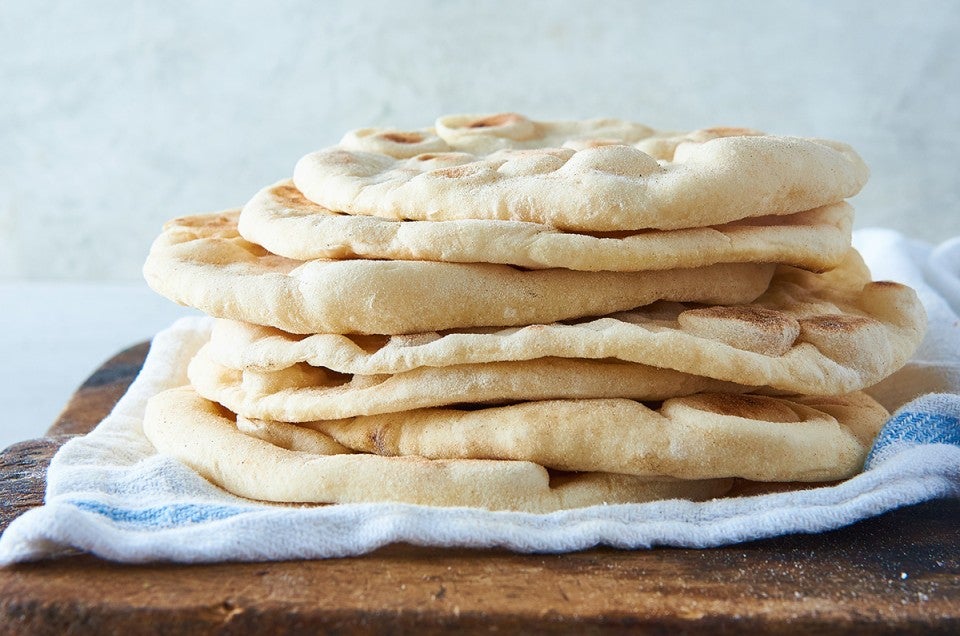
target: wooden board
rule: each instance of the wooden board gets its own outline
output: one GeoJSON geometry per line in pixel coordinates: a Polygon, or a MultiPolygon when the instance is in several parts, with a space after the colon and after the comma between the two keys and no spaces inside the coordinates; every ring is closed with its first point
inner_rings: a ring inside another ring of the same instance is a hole
{"type": "MultiPolygon", "coordinates": [[[[465,632],[618,633],[626,631],[670,634],[690,630],[727,633],[821,634],[868,630],[872,633],[960,633],[960,500],[932,502],[900,510],[828,534],[791,536],[708,550],[660,549],[633,552],[599,548],[568,555],[521,555],[493,550],[432,549],[395,545],[362,557],[321,561],[192,566],[172,565],[116,565],[85,555],[0,569],[0,633],[251,633],[289,634],[328,631],[348,634],[465,632]]],[[[85,432],[106,413],[136,374],[147,348],[143,344],[108,361],[82,386],[46,438],[13,445],[0,456],[0,530],[25,510],[42,502],[45,468],[54,452],[72,434],[85,432]]]]}

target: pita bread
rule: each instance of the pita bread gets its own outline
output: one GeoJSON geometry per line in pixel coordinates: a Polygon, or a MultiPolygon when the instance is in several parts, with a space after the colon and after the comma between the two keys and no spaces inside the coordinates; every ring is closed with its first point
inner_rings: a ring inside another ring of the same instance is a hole
{"type": "Polygon", "coordinates": [[[356,452],[351,449],[337,442],[331,437],[319,431],[296,424],[291,423],[245,417],[234,414],[237,430],[247,435],[260,439],[278,447],[288,450],[319,455],[327,455],[350,454],[356,452]]]}
{"type": "Polygon", "coordinates": [[[352,376],[334,373],[322,368],[298,365],[275,371],[245,371],[226,368],[210,358],[208,347],[202,347],[190,363],[188,373],[191,384],[200,395],[246,417],[298,422],[394,412],[452,404],[485,404],[560,398],[629,398],[639,400],[655,400],[707,391],[746,391],[747,387],[696,376],[620,361],[553,358],[434,367],[421,367],[396,375],[352,376]]]}
{"type": "Polygon", "coordinates": [[[554,470],[600,472],[696,479],[736,477],[760,481],[817,481],[845,479],[860,471],[872,441],[890,414],[864,393],[824,398],[778,398],[720,393],[671,398],[655,409],[627,399],[552,400],[478,409],[427,409],[297,425],[282,422],[246,421],[246,431],[265,439],[283,438],[292,448],[308,448],[318,440],[330,440],[354,451],[389,456],[418,456],[433,459],[496,459],[530,461],[554,470]]]}
{"type": "Polygon", "coordinates": [[[546,358],[617,359],[740,384],[808,395],[832,395],[860,390],[872,385],[902,366],[922,340],[926,315],[913,289],[892,282],[869,282],[869,272],[853,250],[841,267],[822,275],[780,266],[767,292],[750,305],[705,307],[675,303],[661,303],[604,317],[507,329],[473,329],[388,337],[326,334],[298,337],[277,330],[218,320],[212,336],[208,354],[221,364],[238,369],[276,370],[302,363],[355,375],[399,374],[418,368],[546,358]]]}
{"type": "Polygon", "coordinates": [[[678,498],[702,500],[722,495],[732,484],[731,480],[690,480],[646,479],[633,476],[597,473],[569,474],[551,473],[541,466],[529,462],[480,460],[431,460],[415,457],[383,457],[366,454],[323,455],[288,450],[238,432],[233,414],[198,396],[187,386],[159,393],[148,401],[143,427],[146,435],[159,452],[177,458],[211,482],[239,496],[262,501],[312,503],[398,502],[435,506],[465,506],[499,510],[515,510],[542,513],[566,508],[678,498]]]}
{"type": "Polygon", "coordinates": [[[246,239],[280,255],[299,260],[360,258],[427,261],[502,263],[535,269],[562,268],[584,271],[635,271],[698,267],[724,262],[751,262],[782,263],[823,272],[840,264],[850,246],[853,209],[844,202],[790,215],[760,217],[722,225],[677,230],[603,234],[569,233],[536,223],[495,220],[407,221],[341,214],[326,209],[306,199],[288,180],[260,190],[244,207],[239,218],[239,233],[246,239]]]}
{"type": "Polygon", "coordinates": [[[331,210],[396,219],[431,220],[478,219],[528,221],[570,231],[670,230],[720,224],[754,216],[789,214],[839,202],[859,192],[869,176],[865,164],[849,146],[833,141],[770,136],[738,128],[707,129],[688,133],[660,133],[642,125],[610,119],[573,122],[540,122],[511,113],[490,116],[442,116],[432,128],[410,131],[369,128],[349,132],[338,146],[304,156],[294,168],[294,184],[307,198],[331,210]]]}
{"type": "Polygon", "coordinates": [[[775,266],[766,264],[719,264],[708,267],[648,272],[579,272],[559,269],[524,271],[507,265],[443,263],[412,261],[334,260],[297,261],[277,256],[241,238],[236,230],[237,212],[179,218],[168,223],[153,245],[143,270],[152,289],[176,302],[196,308],[213,316],[275,327],[294,333],[361,333],[390,334],[411,333],[459,327],[523,325],[628,309],[663,299],[725,304],[748,302],[764,292],[775,266]]]}

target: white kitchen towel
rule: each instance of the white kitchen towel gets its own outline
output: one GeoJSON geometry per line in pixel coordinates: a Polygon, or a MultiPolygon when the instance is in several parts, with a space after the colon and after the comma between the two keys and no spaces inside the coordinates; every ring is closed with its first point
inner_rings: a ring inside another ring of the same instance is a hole
{"type": "Polygon", "coordinates": [[[904,282],[917,289],[930,317],[929,334],[910,363],[871,392],[890,409],[904,405],[886,425],[870,455],[863,473],[836,486],[696,503],[676,500],[637,504],[600,506],[543,514],[499,512],[462,508],[435,508],[403,504],[358,504],[302,507],[261,504],[227,494],[172,459],[158,455],[140,431],[146,399],[160,390],[186,383],[185,364],[210,331],[209,319],[186,318],[156,336],[141,374],[110,415],[89,435],[71,440],[57,454],[49,467],[46,503],[16,519],[0,538],[0,565],[83,551],[121,562],[173,561],[182,562],[243,561],[336,557],[361,554],[393,542],[435,546],[497,547],[526,552],[565,552],[603,545],[621,548],[644,548],[658,545],[709,547],[787,534],[826,531],[903,506],[935,498],[960,495],[960,238],[934,248],[883,229],[856,232],[855,241],[877,278],[904,282]]]}

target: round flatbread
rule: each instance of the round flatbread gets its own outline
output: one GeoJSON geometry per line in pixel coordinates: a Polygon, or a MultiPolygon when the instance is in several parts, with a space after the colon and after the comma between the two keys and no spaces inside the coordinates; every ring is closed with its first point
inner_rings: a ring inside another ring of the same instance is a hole
{"type": "Polygon", "coordinates": [[[304,156],[296,165],[293,178],[297,188],[311,200],[331,210],[352,214],[419,220],[490,219],[535,222],[564,230],[603,231],[692,228],[724,223],[748,217],[795,213],[838,202],[859,192],[869,176],[864,162],[848,145],[833,141],[771,136],[739,128],[717,128],[684,133],[661,133],[639,124],[609,119],[562,122],[534,121],[513,112],[490,116],[451,116],[439,118],[433,128],[405,131],[370,127],[348,133],[337,146],[304,156]]]}
{"type": "Polygon", "coordinates": [[[148,400],[143,426],[145,434],[159,452],[175,457],[213,483],[236,495],[263,501],[309,503],[398,502],[445,507],[461,506],[542,513],[569,508],[679,498],[701,500],[720,496],[729,490],[732,480],[693,480],[647,479],[634,476],[598,473],[557,474],[531,462],[483,460],[431,460],[415,457],[383,457],[367,454],[326,455],[287,450],[238,431],[234,416],[220,406],[198,397],[188,386],[163,392],[148,400]]]}
{"type": "Polygon", "coordinates": [[[237,370],[220,365],[210,356],[210,347],[204,346],[190,362],[188,374],[191,384],[200,395],[246,417],[296,422],[396,412],[453,404],[491,404],[560,398],[624,398],[652,401],[707,391],[745,391],[750,388],[711,379],[623,361],[555,358],[418,368],[394,375],[350,376],[303,364],[273,371],[237,370]]]}
{"type": "Polygon", "coordinates": [[[208,351],[211,358],[233,369],[279,370],[301,363],[355,375],[400,374],[417,368],[538,359],[546,357],[622,360],[735,383],[807,395],[832,395],[856,391],[874,385],[904,364],[923,338],[926,320],[923,308],[914,290],[893,282],[870,282],[869,273],[854,250],[841,267],[822,275],[780,266],[767,291],[752,304],[737,306],[705,306],[666,302],[604,317],[504,329],[471,329],[397,336],[349,336],[325,334],[304,337],[235,322],[217,321],[208,351]]]}
{"type": "Polygon", "coordinates": [[[840,264],[850,246],[853,208],[843,202],[789,215],[759,217],[726,224],[676,230],[590,234],[560,231],[552,227],[530,222],[494,220],[407,221],[335,213],[306,199],[288,180],[262,189],[244,207],[239,218],[238,230],[245,239],[263,246],[275,254],[298,260],[356,258],[509,264],[533,269],[562,268],[584,271],[635,271],[698,267],[725,262],[783,263],[822,272],[840,264]]]}
{"type": "Polygon", "coordinates": [[[775,266],[767,264],[721,264],[699,268],[644,272],[581,272],[558,269],[527,271],[505,265],[447,263],[412,261],[338,260],[297,261],[278,256],[240,237],[236,227],[238,212],[185,217],[169,222],[153,245],[144,267],[145,279],[154,290],[176,302],[196,308],[212,316],[276,327],[292,333],[345,333],[402,334],[460,327],[523,325],[613,312],[645,305],[660,299],[724,304],[749,302],[765,291],[775,266]]]}
{"type": "Polygon", "coordinates": [[[845,479],[860,471],[873,440],[890,414],[863,392],[824,398],[778,398],[718,393],[672,398],[655,408],[625,399],[551,400],[477,409],[428,409],[303,424],[246,419],[241,430],[265,440],[281,440],[289,448],[312,448],[322,439],[358,452],[389,456],[415,456],[433,459],[498,459],[530,461],[558,471],[601,472],[694,479],[737,477],[759,481],[819,481],[845,479]]]}

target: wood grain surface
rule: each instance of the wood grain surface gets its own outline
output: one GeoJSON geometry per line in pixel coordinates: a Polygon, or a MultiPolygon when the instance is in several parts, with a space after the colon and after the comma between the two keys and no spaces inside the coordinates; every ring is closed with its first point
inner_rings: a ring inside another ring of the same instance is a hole
{"type": "MultiPolygon", "coordinates": [[[[791,536],[708,550],[668,549],[621,551],[600,548],[566,555],[523,555],[494,550],[430,549],[397,544],[357,558],[275,563],[202,565],[117,565],[84,555],[0,569],[0,633],[99,634],[237,633],[304,634],[327,632],[351,634],[468,632],[609,633],[677,634],[682,632],[809,634],[838,633],[960,633],[960,500],[931,502],[896,511],[829,533],[791,536]]],[[[45,468],[56,449],[74,433],[84,433],[105,414],[133,378],[147,350],[143,344],[110,360],[80,388],[46,438],[14,445],[0,455],[0,530],[23,511],[42,502],[45,468]]]]}

